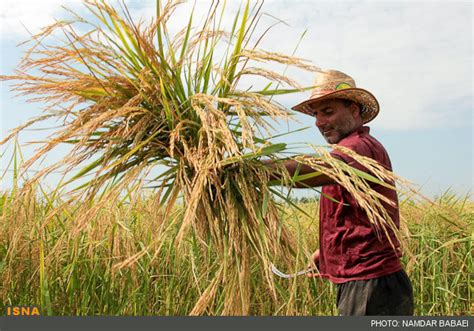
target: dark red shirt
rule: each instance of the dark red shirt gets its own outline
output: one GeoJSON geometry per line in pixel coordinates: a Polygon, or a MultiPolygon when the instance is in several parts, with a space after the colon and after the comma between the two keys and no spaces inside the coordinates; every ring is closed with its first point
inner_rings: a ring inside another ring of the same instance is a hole
{"type": "MultiPolygon", "coordinates": [[[[366,214],[348,191],[338,184],[323,186],[322,193],[333,198],[335,202],[321,195],[320,202],[320,272],[324,278],[328,279],[335,283],[341,283],[354,280],[364,280],[382,276],[398,271],[402,268],[400,262],[401,255],[398,242],[394,241],[396,245],[396,251],[383,233],[379,239],[366,214]]],[[[392,170],[390,159],[383,145],[370,135],[368,127],[362,127],[337,143],[339,145],[348,148],[361,155],[369,157],[377,161],[388,169],[392,170]]],[[[399,213],[397,196],[395,191],[376,184],[371,184],[374,189],[396,203],[396,207],[384,204],[385,208],[395,224],[399,227],[399,213]]],[[[331,154],[356,168],[367,172],[366,168],[347,155],[335,150],[331,154]]]]}

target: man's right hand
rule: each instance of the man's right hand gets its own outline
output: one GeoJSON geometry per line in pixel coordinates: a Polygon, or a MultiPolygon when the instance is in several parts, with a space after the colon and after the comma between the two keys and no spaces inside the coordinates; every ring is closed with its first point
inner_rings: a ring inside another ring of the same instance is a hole
{"type": "Polygon", "coordinates": [[[318,248],[312,255],[310,259],[310,261],[308,265],[308,269],[311,269],[315,271],[316,272],[309,272],[307,273],[307,277],[321,277],[320,273],[319,272],[319,267],[320,251],[318,248]]]}

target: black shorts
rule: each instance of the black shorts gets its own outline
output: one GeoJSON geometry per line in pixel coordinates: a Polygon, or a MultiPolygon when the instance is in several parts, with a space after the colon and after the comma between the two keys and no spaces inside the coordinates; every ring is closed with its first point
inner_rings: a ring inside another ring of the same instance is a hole
{"type": "Polygon", "coordinates": [[[355,315],[390,315],[394,316],[401,315],[413,315],[413,291],[411,283],[407,275],[404,270],[380,277],[367,280],[351,281],[342,284],[338,284],[337,301],[337,305],[340,315],[344,316],[355,315]]]}

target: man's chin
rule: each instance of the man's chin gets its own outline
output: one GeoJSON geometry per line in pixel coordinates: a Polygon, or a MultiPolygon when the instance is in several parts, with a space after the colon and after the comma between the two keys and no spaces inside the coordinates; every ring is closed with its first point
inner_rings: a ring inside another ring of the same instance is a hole
{"type": "Polygon", "coordinates": [[[327,143],[331,144],[335,144],[339,142],[340,141],[339,136],[335,136],[331,135],[332,136],[323,136],[327,143]]]}

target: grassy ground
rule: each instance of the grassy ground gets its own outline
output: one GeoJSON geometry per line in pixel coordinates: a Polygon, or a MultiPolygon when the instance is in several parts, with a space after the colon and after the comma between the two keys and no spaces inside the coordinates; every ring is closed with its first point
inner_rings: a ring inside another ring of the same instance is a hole
{"type": "MultiPolygon", "coordinates": [[[[179,251],[175,240],[182,210],[175,210],[176,222],[172,223],[162,217],[163,213],[155,199],[126,196],[123,201],[111,201],[98,209],[85,205],[69,205],[53,193],[45,194],[39,200],[33,193],[22,195],[5,191],[0,198],[0,311],[4,312],[7,305],[39,305],[44,314],[61,315],[188,315],[218,268],[212,246],[205,248],[192,236],[186,237],[179,251]]],[[[414,286],[417,315],[464,315],[473,313],[472,257],[474,203],[469,199],[446,193],[434,205],[406,200],[401,202],[401,213],[404,220],[402,231],[407,242],[407,246],[403,261],[414,286]]],[[[304,277],[293,279],[277,279],[277,299],[272,301],[259,271],[260,265],[253,264],[250,269],[255,276],[251,281],[251,315],[337,315],[335,304],[335,287],[328,282],[304,277]]],[[[305,216],[299,211],[286,209],[285,221],[297,238],[298,245],[295,249],[295,270],[305,268],[308,254],[317,246],[317,201],[298,204],[312,216],[305,216]]],[[[224,310],[224,293],[217,287],[217,299],[206,312],[210,315],[218,315],[224,310]]]]}

